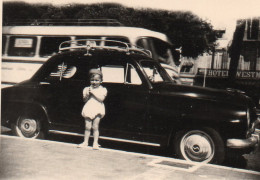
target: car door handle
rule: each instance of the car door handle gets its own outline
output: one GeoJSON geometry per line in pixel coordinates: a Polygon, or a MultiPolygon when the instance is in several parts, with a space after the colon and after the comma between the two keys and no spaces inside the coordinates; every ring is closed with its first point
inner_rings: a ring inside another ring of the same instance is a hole
{"type": "Polygon", "coordinates": [[[51,84],[48,82],[40,82],[41,85],[46,84],[51,84]]]}

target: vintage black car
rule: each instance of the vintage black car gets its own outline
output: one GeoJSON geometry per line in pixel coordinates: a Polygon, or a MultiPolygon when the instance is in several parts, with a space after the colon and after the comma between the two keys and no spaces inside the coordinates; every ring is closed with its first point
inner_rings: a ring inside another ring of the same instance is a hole
{"type": "Polygon", "coordinates": [[[235,149],[250,152],[259,142],[259,136],[255,131],[255,127],[259,120],[256,115],[256,109],[250,98],[237,92],[227,91],[176,84],[169,76],[159,63],[152,59],[147,51],[136,48],[131,48],[125,43],[111,42],[112,46],[105,47],[91,39],[71,42],[64,42],[60,47],[60,53],[50,58],[36,73],[31,79],[7,88],[2,89],[2,124],[11,127],[14,133],[20,137],[33,138],[40,138],[49,133],[58,133],[76,135],[82,135],[84,131],[84,120],[81,116],[81,111],[84,104],[82,97],[83,88],[89,85],[89,78],[88,73],[91,68],[99,68],[103,74],[103,85],[109,91],[105,101],[106,114],[100,125],[100,138],[165,148],[184,159],[201,162],[221,163],[224,159],[227,152],[235,149]]]}

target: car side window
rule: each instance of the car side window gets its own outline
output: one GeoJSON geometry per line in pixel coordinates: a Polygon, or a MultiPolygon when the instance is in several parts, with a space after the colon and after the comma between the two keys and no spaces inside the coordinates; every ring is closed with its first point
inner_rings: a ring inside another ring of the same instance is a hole
{"type": "Polygon", "coordinates": [[[170,69],[166,68],[165,69],[168,74],[176,84],[181,84],[181,83],[178,73],[170,69]]]}
{"type": "Polygon", "coordinates": [[[142,82],[136,70],[132,64],[127,63],[126,69],[126,73],[127,71],[125,78],[126,76],[125,82],[129,84],[139,85],[143,83],[142,82]]]}
{"type": "Polygon", "coordinates": [[[141,68],[145,71],[146,76],[149,78],[150,82],[154,83],[165,82],[172,82],[172,80],[167,73],[163,67],[159,66],[159,64],[154,61],[147,60],[144,60],[140,61],[140,63],[141,68]]]}
{"type": "Polygon", "coordinates": [[[156,67],[155,66],[152,66],[148,67],[144,67],[145,73],[146,73],[148,77],[151,82],[162,82],[163,80],[163,79],[159,73],[156,67]]]}
{"type": "Polygon", "coordinates": [[[103,82],[118,83],[124,83],[138,85],[142,84],[142,82],[136,70],[133,65],[129,64],[125,65],[127,66],[119,65],[106,65],[101,67],[101,70],[103,74],[103,82]]]}
{"type": "Polygon", "coordinates": [[[101,70],[103,74],[103,82],[118,83],[124,83],[124,66],[116,65],[106,65],[101,67],[101,70]]]}

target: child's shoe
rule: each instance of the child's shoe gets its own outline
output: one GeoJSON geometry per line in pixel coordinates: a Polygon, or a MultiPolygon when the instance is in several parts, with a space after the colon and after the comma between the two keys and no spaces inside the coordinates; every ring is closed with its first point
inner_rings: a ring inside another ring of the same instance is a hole
{"type": "Polygon", "coordinates": [[[93,150],[99,150],[100,145],[98,144],[93,144],[93,150]]]}
{"type": "Polygon", "coordinates": [[[87,148],[88,146],[88,144],[83,142],[83,143],[80,144],[76,147],[79,148],[87,148]]]}

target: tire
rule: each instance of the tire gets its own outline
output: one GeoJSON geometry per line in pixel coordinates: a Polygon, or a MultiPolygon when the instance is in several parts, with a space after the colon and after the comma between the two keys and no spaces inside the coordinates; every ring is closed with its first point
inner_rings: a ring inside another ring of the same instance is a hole
{"type": "Polygon", "coordinates": [[[183,130],[176,133],[174,140],[174,148],[175,152],[179,158],[184,159],[190,161],[195,161],[199,162],[212,163],[221,164],[224,160],[225,156],[224,143],[222,139],[217,131],[211,128],[205,128],[201,129],[195,129],[183,130]]]}
{"type": "Polygon", "coordinates": [[[36,116],[30,115],[20,115],[12,125],[11,127],[14,135],[25,138],[39,139],[43,139],[45,133],[44,133],[40,119],[36,116]]]}

